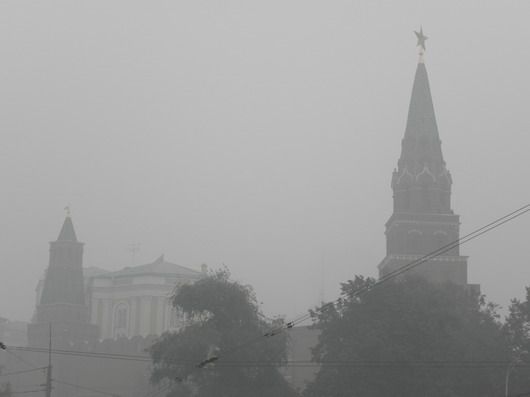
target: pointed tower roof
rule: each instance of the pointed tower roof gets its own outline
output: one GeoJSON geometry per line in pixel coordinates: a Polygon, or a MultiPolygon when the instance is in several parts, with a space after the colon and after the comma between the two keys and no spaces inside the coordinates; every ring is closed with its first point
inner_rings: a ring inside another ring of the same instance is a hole
{"type": "Polygon", "coordinates": [[[445,172],[445,163],[443,157],[441,145],[426,67],[423,58],[423,52],[421,52],[414,79],[402,149],[401,157],[398,163],[399,173],[401,174],[404,168],[415,176],[420,173],[426,168],[437,177],[441,174],[445,172]]]}
{"type": "Polygon", "coordinates": [[[438,130],[431,93],[426,67],[421,57],[416,70],[416,71],[409,108],[405,137],[417,137],[421,135],[438,138],[438,130]]]}
{"type": "MultiPolygon", "coordinates": [[[[427,72],[423,59],[426,37],[422,29],[414,32],[418,40],[419,54],[419,61],[416,69],[405,132],[401,144],[401,155],[398,161],[398,167],[393,172],[391,185],[393,192],[393,212],[385,226],[386,244],[386,256],[378,266],[381,279],[400,270],[407,268],[413,260],[424,257],[431,251],[447,247],[449,242],[459,238],[460,219],[451,208],[451,187],[452,179],[443,159],[439,135],[427,72]]],[[[460,255],[459,246],[446,250],[434,260],[423,261],[422,265],[406,273],[423,278],[432,283],[444,285],[450,283],[471,287],[467,282],[467,257],[460,255]]]]}
{"type": "Polygon", "coordinates": [[[57,239],[57,241],[66,241],[77,242],[77,239],[73,224],[70,215],[67,215],[62,226],[61,230],[57,239]]]}
{"type": "MultiPolygon", "coordinates": [[[[78,242],[70,214],[67,213],[58,237],[56,241],[50,242],[50,257],[40,299],[40,305],[60,304],[81,305],[85,304],[84,295],[82,263],[83,247],[83,243],[78,242]]],[[[40,320],[44,321],[44,317],[40,316],[40,320]]]]}
{"type": "Polygon", "coordinates": [[[438,213],[451,214],[450,202],[451,188],[451,179],[444,160],[427,71],[423,58],[425,49],[424,43],[427,38],[420,29],[416,34],[420,48],[419,58],[414,79],[407,120],[398,166],[392,176],[392,187],[395,193],[394,202],[394,212],[419,213],[438,213]]]}

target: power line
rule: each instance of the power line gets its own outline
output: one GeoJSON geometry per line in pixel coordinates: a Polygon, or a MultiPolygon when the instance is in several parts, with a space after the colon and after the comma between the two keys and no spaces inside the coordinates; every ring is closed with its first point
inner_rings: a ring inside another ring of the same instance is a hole
{"type": "Polygon", "coordinates": [[[393,278],[422,264],[438,256],[483,235],[484,234],[501,226],[508,222],[525,214],[526,213],[530,212],[530,204],[528,204],[515,211],[496,220],[464,236],[457,240],[442,247],[437,250],[418,259],[386,275],[376,283],[378,285],[388,281],[393,278]]]}
{"type": "Polygon", "coordinates": [[[54,378],[52,381],[53,382],[65,385],[83,390],[89,391],[103,395],[105,395],[113,397],[120,397],[118,396],[120,395],[107,392],[106,392],[92,388],[71,383],[59,380],[54,378]]]}
{"type": "Polygon", "coordinates": [[[39,367],[41,368],[36,368],[25,370],[16,371],[12,372],[4,373],[0,373],[0,377],[15,375],[32,372],[43,370],[47,368],[48,367],[39,367]]]}
{"type": "MultiPolygon", "coordinates": [[[[482,235],[516,218],[521,216],[530,211],[530,203],[491,222],[452,242],[443,246],[438,249],[415,260],[389,273],[381,278],[372,285],[353,292],[347,295],[351,298],[360,296],[408,271],[409,271],[433,259],[482,235]]],[[[296,318],[290,322],[284,325],[284,327],[273,330],[271,335],[265,336],[274,336],[276,332],[281,332],[294,326],[311,318],[312,314],[305,314],[296,318]]],[[[327,303],[314,311],[324,312],[336,304],[340,302],[342,298],[327,303]]]]}
{"type": "MultiPolygon", "coordinates": [[[[146,361],[150,362],[151,360],[149,356],[143,355],[137,355],[119,354],[109,353],[87,352],[73,350],[53,349],[52,348],[51,352],[57,355],[78,356],[88,358],[95,358],[110,359],[130,361],[146,361]]],[[[28,347],[10,347],[12,349],[20,351],[24,351],[42,353],[48,353],[49,350],[44,348],[28,347]]]]}
{"type": "Polygon", "coordinates": [[[25,364],[27,366],[33,369],[37,368],[38,366],[25,359],[24,359],[13,352],[12,353],[11,349],[8,348],[4,350],[9,354],[11,355],[21,362],[25,364]]]}
{"type": "MultiPolygon", "coordinates": [[[[396,367],[400,368],[405,367],[430,367],[435,368],[439,367],[448,368],[505,368],[509,365],[514,365],[509,361],[477,360],[473,361],[431,360],[393,360],[387,361],[383,360],[379,361],[371,360],[364,361],[346,360],[344,361],[323,361],[319,362],[309,361],[288,361],[284,363],[249,361],[233,362],[222,361],[216,366],[217,368],[246,367],[278,367],[282,368],[289,367],[352,367],[359,368],[396,367]]],[[[530,363],[521,363],[515,366],[521,368],[530,368],[530,363]]]]}
{"type": "MultiPolygon", "coordinates": [[[[348,294],[351,297],[357,297],[390,280],[426,262],[476,238],[530,211],[530,205],[525,205],[517,210],[495,220],[479,228],[455,241],[448,244],[386,275],[372,285],[368,288],[361,289],[348,294]]],[[[302,322],[312,317],[311,314],[305,314],[277,328],[226,351],[223,355],[223,360],[219,362],[219,357],[213,357],[216,362],[216,366],[259,366],[273,365],[278,366],[278,363],[236,362],[231,362],[224,359],[229,354],[255,343],[265,337],[270,337],[289,329],[302,322]]],[[[138,355],[115,354],[109,353],[96,353],[54,349],[51,352],[58,354],[83,357],[88,358],[99,358],[132,361],[147,362],[152,361],[149,357],[138,355]]],[[[361,363],[347,362],[339,363],[287,362],[279,365],[284,367],[293,366],[300,366],[343,365],[341,366],[392,365],[388,363],[361,363]]],[[[196,362],[175,360],[167,360],[173,364],[185,366],[196,364],[195,366],[201,368],[207,368],[209,363],[214,361],[211,356],[208,360],[204,360],[197,365],[196,362]]],[[[333,306],[343,298],[340,298],[335,301],[322,305],[317,311],[322,313],[333,306]]],[[[48,352],[49,349],[16,347],[17,350],[40,352],[48,352]]],[[[472,365],[494,365],[494,363],[476,363],[472,365]]],[[[439,365],[440,363],[431,364],[428,365],[439,365]]],[[[464,365],[470,365],[468,362],[464,365]]]]}
{"type": "MultiPolygon", "coordinates": [[[[436,250],[413,261],[394,271],[389,273],[377,281],[370,287],[361,289],[348,294],[350,298],[357,297],[369,291],[426,262],[476,238],[521,216],[530,211],[530,204],[527,204],[497,219],[448,244],[445,245],[436,250]]],[[[313,314],[309,313],[300,316],[280,327],[274,328],[264,334],[232,348],[226,351],[222,356],[223,357],[257,342],[263,338],[271,337],[288,330],[301,323],[311,318],[313,314]]],[[[342,300],[342,296],[336,300],[323,305],[314,311],[322,313],[334,306],[342,300]]],[[[202,368],[207,360],[203,360],[196,365],[197,368],[202,368]]],[[[222,357],[217,357],[217,361],[222,357]]]]}
{"type": "MultiPolygon", "coordinates": [[[[61,384],[62,384],[80,389],[114,397],[119,397],[119,395],[106,392],[92,388],[71,383],[67,382],[54,378],[50,381],[61,384]]],[[[26,370],[18,371],[4,374],[0,374],[0,376],[7,376],[11,375],[20,374],[44,370],[48,368],[48,366],[44,367],[37,367],[26,370]]],[[[18,392],[11,392],[17,394],[38,392],[47,391],[48,388],[38,390],[18,392]]],[[[49,352],[49,349],[38,349],[42,352],[49,352]]],[[[24,360],[23,362],[31,367],[33,366],[28,362],[24,360]]],[[[18,356],[11,352],[14,356],[21,360],[23,360],[18,356]]],[[[33,350],[27,349],[28,352],[33,350]]]]}
{"type": "MultiPolygon", "coordinates": [[[[240,360],[234,361],[223,360],[216,363],[216,366],[276,366],[281,367],[304,366],[310,365],[313,366],[375,366],[379,365],[383,366],[402,365],[416,365],[420,364],[437,365],[441,364],[450,365],[483,365],[504,366],[511,363],[507,361],[475,360],[471,361],[444,361],[440,360],[432,361],[410,361],[404,360],[400,361],[390,360],[356,360],[316,362],[312,361],[287,361],[283,362],[273,361],[244,361],[240,360]]],[[[149,362],[153,361],[149,357],[134,355],[120,355],[107,357],[105,353],[101,353],[95,358],[126,360],[149,362]]],[[[65,354],[82,357],[94,357],[90,354],[79,351],[57,350],[51,350],[55,354],[65,354]]],[[[173,360],[167,360],[174,365],[181,366],[187,366],[197,362],[192,360],[182,360],[177,359],[173,360]]],[[[530,363],[522,362],[514,365],[518,367],[530,367],[530,363]]],[[[47,352],[47,349],[32,349],[29,351],[43,352],[47,352]]],[[[42,367],[23,372],[35,371],[44,369],[47,367],[42,367]]]]}
{"type": "MultiPolygon", "coordinates": [[[[215,360],[218,367],[255,366],[270,366],[289,367],[302,366],[306,367],[337,366],[363,367],[372,366],[401,366],[405,365],[430,366],[468,366],[482,367],[493,366],[506,366],[507,362],[480,361],[470,362],[366,362],[359,361],[327,362],[316,363],[311,361],[290,361],[284,363],[264,362],[254,362],[228,361],[224,359],[227,355],[257,342],[265,337],[271,337],[290,329],[296,325],[311,318],[311,314],[306,314],[296,318],[280,327],[275,328],[266,333],[226,351],[223,355],[223,361],[218,361],[221,357],[212,357],[193,366],[200,368],[208,368],[207,364],[215,360]]],[[[380,279],[368,288],[363,288],[347,295],[350,297],[357,297],[390,280],[426,262],[476,238],[530,211],[530,203],[458,239],[386,275],[380,279]]],[[[13,347],[9,349],[24,351],[41,352],[83,357],[145,362],[150,362],[152,358],[140,355],[86,352],[67,350],[24,347],[13,347]]],[[[111,396],[116,395],[54,379],[53,381],[74,387],[83,388],[89,391],[111,396]]],[[[326,303],[316,310],[322,313],[341,301],[342,297],[334,301],[326,303]]],[[[168,361],[185,366],[193,364],[197,362],[174,360],[168,361]]],[[[157,391],[149,397],[157,396],[165,390],[171,388],[171,383],[157,391]]],[[[9,350],[5,350],[27,365],[33,367],[30,363],[9,350]]],[[[42,370],[42,367],[26,371],[19,371],[19,373],[42,370]]],[[[522,363],[517,366],[530,367],[530,363],[522,363]]],[[[24,391],[28,393],[37,391],[24,391]]]]}
{"type": "Polygon", "coordinates": [[[159,389],[153,391],[144,397],[154,397],[158,396],[165,391],[169,390],[173,385],[174,384],[170,381],[168,381],[168,383],[166,385],[159,387],[159,389]]]}

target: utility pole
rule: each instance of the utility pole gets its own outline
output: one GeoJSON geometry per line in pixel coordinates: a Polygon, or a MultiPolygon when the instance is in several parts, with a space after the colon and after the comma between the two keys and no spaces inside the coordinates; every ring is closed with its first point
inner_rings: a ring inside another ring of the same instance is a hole
{"type": "Polygon", "coordinates": [[[51,359],[52,343],[52,326],[50,322],[49,327],[49,341],[48,360],[46,385],[46,397],[51,397],[52,385],[52,363],[51,359]]]}

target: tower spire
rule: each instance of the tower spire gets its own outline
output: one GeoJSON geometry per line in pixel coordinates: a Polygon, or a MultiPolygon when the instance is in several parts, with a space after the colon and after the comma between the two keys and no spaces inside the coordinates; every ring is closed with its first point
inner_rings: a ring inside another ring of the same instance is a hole
{"type": "Polygon", "coordinates": [[[65,207],[66,212],[66,216],[59,234],[57,241],[65,241],[76,242],[78,241],[76,235],[72,220],[71,218],[70,209],[69,207],[65,207]]]}
{"type": "MultiPolygon", "coordinates": [[[[410,101],[401,154],[398,164],[398,176],[409,173],[417,180],[418,175],[427,174],[431,177],[433,183],[439,182],[439,177],[449,178],[443,157],[431,91],[426,67],[423,62],[419,62],[416,69],[410,101]]],[[[420,50],[424,51],[426,38],[421,28],[419,32],[415,32],[420,50]]],[[[429,182],[428,178],[424,175],[422,187],[429,182]]],[[[432,210],[439,213],[438,209],[426,208],[424,210],[432,210]]],[[[448,210],[449,204],[443,206],[448,210]]],[[[443,180],[449,183],[451,181],[443,180]]]]}
{"type": "Polygon", "coordinates": [[[71,217],[67,213],[57,240],[50,242],[49,261],[36,309],[35,315],[32,322],[28,327],[28,342],[30,346],[43,347],[49,343],[49,324],[53,325],[54,329],[60,330],[59,335],[53,335],[54,345],[63,348],[85,349],[88,343],[95,343],[98,333],[98,327],[89,323],[89,307],[86,303],[82,264],[83,252],[83,243],[78,241],[74,229],[71,217]]]}
{"type": "MultiPolygon", "coordinates": [[[[404,136],[402,140],[401,153],[398,164],[392,175],[393,200],[394,204],[393,213],[386,224],[387,255],[379,265],[380,276],[384,276],[400,268],[430,252],[445,246],[451,241],[459,240],[459,216],[453,213],[450,202],[452,180],[442,155],[441,145],[426,67],[423,58],[426,38],[421,27],[419,32],[415,31],[420,57],[415,74],[404,136]]],[[[467,285],[467,258],[460,255],[458,246],[443,255],[424,264],[413,272],[422,276],[432,282],[451,282],[461,285],[467,285]]]]}

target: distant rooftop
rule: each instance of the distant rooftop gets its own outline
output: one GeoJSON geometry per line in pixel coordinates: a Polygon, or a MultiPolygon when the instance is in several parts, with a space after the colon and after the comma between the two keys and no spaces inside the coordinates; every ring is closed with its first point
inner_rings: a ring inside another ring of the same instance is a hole
{"type": "Polygon", "coordinates": [[[126,267],[117,271],[105,271],[102,269],[98,269],[94,271],[89,275],[85,270],[85,276],[97,278],[109,278],[129,276],[150,275],[156,274],[159,275],[176,275],[197,278],[201,277],[204,273],[173,263],[166,261],[163,254],[151,263],[130,267],[126,267]]]}
{"type": "Polygon", "coordinates": [[[85,278],[88,278],[98,276],[102,274],[110,273],[109,272],[109,271],[105,269],[99,267],[93,266],[83,267],[83,274],[85,278]]]}

